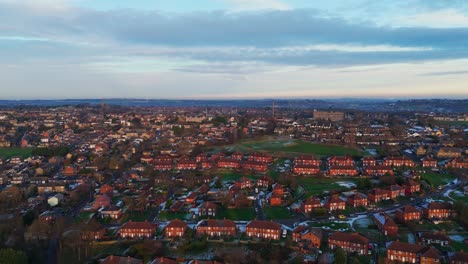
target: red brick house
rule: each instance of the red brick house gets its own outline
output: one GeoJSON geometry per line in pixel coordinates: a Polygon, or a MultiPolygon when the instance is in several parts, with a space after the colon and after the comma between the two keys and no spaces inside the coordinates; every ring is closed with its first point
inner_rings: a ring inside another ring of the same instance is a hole
{"type": "Polygon", "coordinates": [[[81,239],[86,241],[99,240],[103,238],[105,234],[106,230],[106,227],[100,224],[96,221],[91,220],[87,225],[80,229],[80,233],[81,239]]]}
{"type": "Polygon", "coordinates": [[[99,192],[102,194],[104,194],[111,195],[113,192],[113,187],[109,186],[111,185],[105,184],[103,185],[102,185],[99,192]]]}
{"type": "Polygon", "coordinates": [[[195,202],[199,194],[198,193],[198,192],[193,191],[195,192],[191,192],[186,196],[185,201],[185,203],[190,204],[196,203],[195,202]]]}
{"type": "Polygon", "coordinates": [[[269,155],[264,153],[258,153],[257,152],[250,154],[248,157],[248,161],[253,161],[265,163],[269,164],[273,162],[273,160],[272,156],[269,155]]]}
{"type": "Polygon", "coordinates": [[[308,214],[312,212],[315,208],[322,208],[320,200],[318,198],[310,197],[304,202],[303,209],[304,213],[308,214]]]}
{"type": "Polygon", "coordinates": [[[423,159],[422,160],[422,167],[429,167],[433,168],[437,167],[438,163],[437,165],[437,160],[436,160],[432,158],[428,157],[423,159]]]}
{"type": "Polygon", "coordinates": [[[373,203],[377,203],[384,200],[388,200],[390,199],[390,195],[389,191],[378,188],[376,188],[368,192],[367,196],[368,198],[368,202],[373,203]]]}
{"type": "Polygon", "coordinates": [[[280,239],[281,231],[281,225],[277,223],[268,221],[252,220],[247,224],[246,229],[246,233],[247,237],[253,238],[257,238],[268,239],[276,240],[280,239]]]}
{"type": "Polygon", "coordinates": [[[455,214],[452,204],[451,204],[447,202],[432,202],[432,203],[424,205],[423,208],[423,216],[429,219],[445,219],[453,217],[455,214]]]}
{"type": "Polygon", "coordinates": [[[154,161],[153,164],[155,170],[162,171],[167,171],[172,170],[173,164],[172,160],[170,161],[160,160],[162,161],[154,161]]]}
{"type": "Polygon", "coordinates": [[[140,161],[143,163],[150,164],[153,162],[153,159],[150,154],[143,154],[141,158],[140,157],[140,161]]]}
{"type": "Polygon", "coordinates": [[[165,161],[166,162],[171,162],[171,163],[173,162],[173,158],[168,155],[159,155],[161,156],[156,156],[154,159],[155,162],[165,161]]]}
{"type": "Polygon", "coordinates": [[[326,207],[328,211],[345,210],[346,206],[346,205],[345,201],[344,201],[336,195],[333,195],[326,200],[325,205],[325,209],[326,207]]]}
{"type": "Polygon", "coordinates": [[[323,235],[322,234],[322,230],[319,228],[311,228],[307,226],[302,225],[298,225],[292,232],[292,239],[293,241],[301,244],[305,247],[320,248],[321,243],[323,235]]]}
{"type": "Polygon", "coordinates": [[[303,175],[315,175],[319,173],[320,171],[320,167],[316,165],[308,165],[298,164],[294,166],[293,172],[294,174],[303,175]]]}
{"type": "Polygon", "coordinates": [[[329,248],[333,250],[338,247],[342,248],[346,252],[350,253],[355,252],[360,255],[368,255],[368,247],[369,241],[366,237],[362,236],[357,233],[353,233],[335,232],[329,236],[328,240],[328,244],[329,248]]]}
{"type": "Polygon", "coordinates": [[[420,190],[420,183],[417,182],[411,179],[409,179],[403,186],[405,190],[405,194],[408,196],[412,195],[413,193],[421,191],[420,190]]]}
{"type": "Polygon", "coordinates": [[[331,166],[329,169],[328,174],[331,176],[336,176],[343,175],[350,176],[354,176],[358,175],[358,172],[354,166],[331,166]]]}
{"type": "Polygon", "coordinates": [[[188,227],[186,223],[184,221],[177,219],[174,220],[170,221],[164,230],[165,234],[166,237],[170,238],[177,237],[183,237],[188,227]]]}
{"type": "Polygon", "coordinates": [[[346,202],[348,206],[353,207],[358,207],[363,206],[361,207],[366,207],[368,203],[368,197],[361,193],[356,193],[348,197],[346,202]]]}
{"type": "Polygon", "coordinates": [[[217,210],[217,206],[215,203],[208,201],[207,201],[203,203],[198,207],[198,215],[201,216],[216,216],[217,210]]]}
{"type": "Polygon", "coordinates": [[[466,158],[457,158],[449,161],[446,165],[446,167],[450,168],[467,169],[468,169],[468,159],[466,158]]]}
{"type": "Polygon", "coordinates": [[[185,160],[179,160],[176,165],[176,170],[193,170],[197,169],[197,163],[194,161],[187,159],[183,159],[185,160]]]}
{"type": "Polygon", "coordinates": [[[420,264],[436,264],[441,263],[441,256],[438,250],[432,247],[431,247],[425,251],[420,257],[420,264]]]}
{"type": "Polygon", "coordinates": [[[99,210],[99,215],[101,218],[105,218],[118,219],[123,215],[122,209],[119,207],[112,205],[99,210]]]}
{"type": "Polygon", "coordinates": [[[284,195],[285,191],[283,186],[281,184],[277,183],[276,183],[273,188],[272,192],[275,194],[284,195]]]}
{"type": "Polygon", "coordinates": [[[217,164],[218,167],[221,168],[225,168],[238,169],[241,167],[241,163],[239,160],[224,158],[220,158],[217,164]]]}
{"type": "Polygon", "coordinates": [[[304,165],[308,166],[319,167],[321,163],[322,162],[318,159],[312,156],[300,156],[295,159],[294,163],[296,166],[299,165],[304,165]]]}
{"type": "Polygon", "coordinates": [[[389,186],[390,198],[390,199],[394,199],[405,194],[405,189],[400,186],[396,184],[389,186]]]}
{"type": "Polygon", "coordinates": [[[253,186],[252,181],[246,177],[242,177],[235,183],[241,188],[239,189],[243,189],[252,188],[253,186]]]}
{"type": "Polygon", "coordinates": [[[254,161],[246,161],[242,163],[242,168],[247,171],[264,172],[268,170],[268,165],[265,163],[254,161]]]}
{"type": "Polygon", "coordinates": [[[380,231],[386,236],[397,236],[398,234],[398,227],[395,223],[388,215],[381,213],[375,213],[373,216],[373,220],[374,222],[377,226],[380,231]]]}
{"type": "Polygon", "coordinates": [[[199,154],[195,157],[195,161],[198,163],[208,160],[207,155],[205,153],[201,153],[199,154]]]}
{"type": "Polygon", "coordinates": [[[149,222],[138,222],[128,221],[128,222],[121,226],[119,232],[120,237],[123,238],[151,238],[154,234],[156,229],[155,225],[149,222]]]}
{"type": "Polygon", "coordinates": [[[355,164],[352,158],[347,156],[333,156],[328,159],[328,166],[330,167],[335,166],[339,166],[354,167],[355,164]]]}
{"type": "Polygon", "coordinates": [[[274,180],[270,177],[266,175],[264,175],[259,179],[257,180],[256,185],[259,187],[263,188],[267,188],[271,186],[274,182],[274,180]]]}
{"type": "Polygon", "coordinates": [[[363,167],[377,166],[377,162],[375,158],[373,157],[367,156],[362,159],[362,163],[363,167]]]}
{"type": "Polygon", "coordinates": [[[237,231],[236,226],[236,224],[231,220],[223,219],[225,220],[220,220],[206,219],[208,220],[203,220],[198,223],[196,227],[196,231],[197,235],[205,235],[205,234],[210,237],[235,236],[237,231]]]}
{"type": "Polygon", "coordinates": [[[405,223],[409,221],[414,221],[414,220],[418,221],[421,220],[421,212],[414,207],[409,205],[404,207],[403,207],[396,210],[396,218],[399,223],[405,223]]]}
{"type": "Polygon", "coordinates": [[[373,176],[393,175],[394,175],[393,169],[392,168],[387,166],[378,165],[376,166],[371,166],[365,167],[364,172],[366,175],[373,176]]]}
{"type": "Polygon", "coordinates": [[[201,162],[201,168],[205,170],[206,170],[210,169],[214,167],[214,162],[209,160],[205,160],[201,162]]]}
{"type": "Polygon", "coordinates": [[[270,198],[270,205],[273,206],[281,206],[282,202],[283,195],[281,195],[277,193],[273,193],[270,198]]]}
{"type": "Polygon", "coordinates": [[[184,202],[178,200],[176,201],[170,206],[169,210],[172,212],[180,212],[181,210],[184,206],[184,202]]]}
{"type": "Polygon", "coordinates": [[[410,167],[414,167],[415,165],[415,164],[409,157],[405,156],[400,156],[402,157],[388,157],[384,162],[384,166],[395,167],[399,167],[403,166],[410,167]]]}
{"type": "Polygon", "coordinates": [[[244,155],[242,153],[238,152],[234,152],[231,156],[232,159],[238,160],[242,160],[244,155]]]}
{"type": "Polygon", "coordinates": [[[421,245],[413,244],[406,243],[397,241],[393,241],[387,248],[387,260],[398,263],[419,263],[419,256],[425,251],[426,247],[421,245]]]}
{"type": "Polygon", "coordinates": [[[103,195],[98,196],[95,200],[93,204],[93,209],[97,210],[95,209],[103,208],[107,207],[111,205],[111,199],[107,194],[103,194],[103,195]]]}

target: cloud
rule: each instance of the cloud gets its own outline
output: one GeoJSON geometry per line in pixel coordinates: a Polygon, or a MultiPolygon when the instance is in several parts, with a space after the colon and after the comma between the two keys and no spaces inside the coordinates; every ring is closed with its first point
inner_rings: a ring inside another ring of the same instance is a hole
{"type": "Polygon", "coordinates": [[[400,17],[396,20],[399,25],[403,25],[417,27],[443,28],[468,28],[468,16],[457,10],[453,9],[444,9],[442,10],[438,10],[406,16],[400,17]]]}
{"type": "Polygon", "coordinates": [[[277,0],[223,0],[225,1],[229,4],[236,10],[266,10],[271,9],[284,10],[288,10],[292,8],[287,4],[281,1],[277,0]]]}
{"type": "MultiPolygon", "coordinates": [[[[114,68],[118,70],[131,68],[139,70],[159,68],[140,61],[151,59],[165,62],[175,58],[179,64],[186,60],[188,64],[170,67],[179,71],[198,71],[193,65],[229,63],[256,63],[290,65],[342,66],[406,62],[417,62],[468,57],[468,28],[433,28],[411,27],[398,28],[356,23],[334,17],[322,17],[318,11],[309,9],[299,10],[274,10],[250,12],[227,12],[221,11],[174,14],[167,14],[155,11],[125,10],[98,11],[79,8],[65,9],[60,12],[54,10],[51,15],[44,15],[46,11],[13,4],[0,2],[0,16],[4,18],[0,30],[4,35],[0,36],[0,53],[4,61],[24,60],[29,61],[35,58],[46,60],[61,59],[69,62],[91,64],[94,69],[101,67],[110,70],[114,68]],[[116,58],[126,58],[127,62],[115,62],[116,58]]],[[[227,65],[223,69],[209,66],[199,68],[199,72],[221,71],[232,72],[245,72],[227,65]]]]}
{"type": "Polygon", "coordinates": [[[423,76],[438,76],[455,75],[468,75],[468,71],[443,71],[439,72],[432,72],[421,74],[423,76]]]}

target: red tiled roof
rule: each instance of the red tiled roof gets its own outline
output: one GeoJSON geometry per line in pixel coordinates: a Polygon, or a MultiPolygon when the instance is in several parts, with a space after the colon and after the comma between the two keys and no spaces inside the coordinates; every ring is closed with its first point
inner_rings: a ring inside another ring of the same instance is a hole
{"type": "Polygon", "coordinates": [[[251,220],[247,225],[247,228],[251,228],[268,229],[274,229],[279,230],[281,229],[281,225],[277,223],[268,221],[251,220]]]}
{"type": "Polygon", "coordinates": [[[359,244],[367,244],[369,243],[369,239],[356,233],[350,233],[336,232],[329,236],[330,241],[331,240],[344,241],[359,244]]]}
{"type": "Polygon", "coordinates": [[[173,220],[165,227],[168,228],[187,228],[187,224],[184,221],[177,219],[173,220]]]}
{"type": "Polygon", "coordinates": [[[200,222],[199,226],[218,227],[224,227],[235,228],[236,226],[235,222],[231,221],[233,220],[226,219],[220,220],[211,219],[207,219],[200,222]]]}
{"type": "Polygon", "coordinates": [[[438,261],[441,257],[439,253],[435,248],[431,247],[426,251],[426,252],[421,255],[421,257],[428,258],[437,259],[438,261]]]}
{"type": "Polygon", "coordinates": [[[447,202],[433,202],[428,205],[428,209],[453,209],[452,204],[451,204],[447,202]]]}
{"type": "Polygon", "coordinates": [[[389,250],[393,250],[398,251],[412,253],[417,253],[423,250],[425,247],[421,245],[407,243],[403,242],[395,241],[390,244],[387,249],[389,250]]]}

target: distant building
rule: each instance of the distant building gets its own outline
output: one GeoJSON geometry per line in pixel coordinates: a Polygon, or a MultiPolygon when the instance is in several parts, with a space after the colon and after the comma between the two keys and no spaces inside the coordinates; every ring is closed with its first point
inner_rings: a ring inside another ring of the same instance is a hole
{"type": "Polygon", "coordinates": [[[315,120],[319,120],[323,119],[325,120],[329,120],[333,122],[344,120],[345,116],[344,112],[330,111],[322,111],[314,110],[313,115],[313,119],[315,120]]]}

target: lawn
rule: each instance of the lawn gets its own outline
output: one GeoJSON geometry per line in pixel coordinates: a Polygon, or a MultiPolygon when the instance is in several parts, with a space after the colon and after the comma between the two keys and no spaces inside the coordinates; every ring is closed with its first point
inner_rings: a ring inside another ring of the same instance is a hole
{"type": "Polygon", "coordinates": [[[300,140],[276,140],[271,140],[261,141],[255,142],[243,143],[242,146],[248,149],[254,150],[276,152],[287,152],[291,153],[312,154],[320,156],[343,155],[359,156],[363,153],[358,150],[353,148],[349,148],[337,145],[321,144],[313,143],[300,140]]]}
{"type": "Polygon", "coordinates": [[[292,216],[288,209],[284,207],[268,207],[264,209],[264,212],[268,220],[269,219],[287,219],[292,218],[292,216]]]}
{"type": "Polygon", "coordinates": [[[320,156],[343,155],[358,156],[362,156],[362,151],[354,148],[337,145],[314,143],[300,140],[284,138],[264,137],[260,139],[240,141],[238,144],[230,145],[221,148],[213,149],[216,151],[224,150],[231,151],[239,151],[245,153],[249,153],[257,151],[274,152],[280,152],[298,155],[303,154],[310,154],[320,156]]]}
{"type": "Polygon", "coordinates": [[[151,219],[148,219],[152,212],[150,211],[145,211],[143,212],[127,212],[126,218],[124,222],[131,220],[134,221],[142,222],[151,219]]]}
{"type": "Polygon", "coordinates": [[[96,213],[94,212],[80,212],[73,220],[73,222],[78,223],[82,222],[86,222],[96,213]]]}
{"type": "Polygon", "coordinates": [[[335,190],[344,190],[348,188],[340,185],[338,182],[354,182],[353,180],[347,179],[338,179],[326,178],[306,177],[297,177],[297,183],[302,186],[307,197],[309,196],[321,194],[328,191],[335,190]]]}
{"type": "Polygon", "coordinates": [[[0,157],[7,159],[11,158],[13,156],[20,156],[23,158],[31,157],[33,148],[0,148],[0,157]]]}
{"type": "Polygon", "coordinates": [[[467,125],[468,127],[468,121],[436,121],[435,123],[443,125],[445,125],[460,126],[467,125]]]}
{"type": "Polygon", "coordinates": [[[219,219],[225,219],[223,218],[229,219],[235,221],[246,220],[244,221],[252,220],[256,218],[255,210],[251,207],[247,208],[237,208],[233,209],[219,208],[217,214],[216,218],[219,219]]]}
{"type": "Polygon", "coordinates": [[[176,219],[186,220],[188,218],[187,213],[176,213],[168,211],[160,211],[157,217],[158,220],[164,220],[166,221],[176,219]]]}
{"type": "Polygon", "coordinates": [[[421,177],[425,180],[431,185],[435,187],[442,185],[444,185],[456,179],[456,177],[450,174],[444,174],[432,172],[426,172],[421,175],[421,177]]]}

